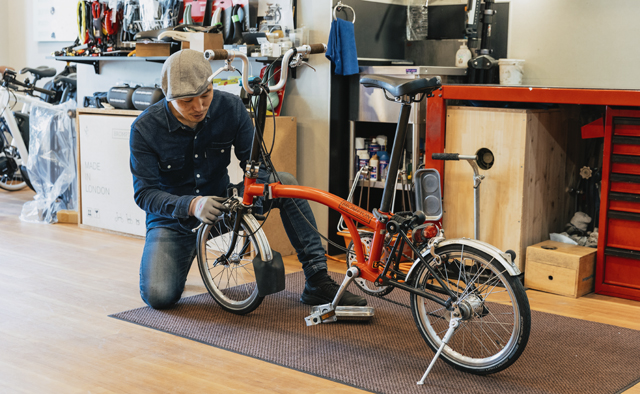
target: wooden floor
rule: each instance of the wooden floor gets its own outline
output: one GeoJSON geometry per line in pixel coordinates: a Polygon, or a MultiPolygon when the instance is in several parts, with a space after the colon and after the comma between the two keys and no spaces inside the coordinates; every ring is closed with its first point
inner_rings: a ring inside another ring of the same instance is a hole
{"type": "MultiPolygon", "coordinates": [[[[73,225],[58,224],[52,225],[23,223],[18,219],[22,205],[34,196],[30,191],[10,192],[0,190],[0,393],[220,393],[355,393],[364,391],[161,332],[110,318],[109,314],[144,306],[138,291],[138,268],[143,245],[142,240],[83,229],[73,225]]],[[[562,297],[528,290],[532,309],[640,330],[640,303],[592,294],[576,299],[562,297]]],[[[185,296],[206,292],[195,268],[189,274],[185,296]]],[[[289,272],[301,269],[295,258],[288,258],[285,263],[289,272]]],[[[344,271],[341,264],[330,262],[331,270],[344,271]]],[[[626,392],[640,394],[640,384],[626,392]]]]}

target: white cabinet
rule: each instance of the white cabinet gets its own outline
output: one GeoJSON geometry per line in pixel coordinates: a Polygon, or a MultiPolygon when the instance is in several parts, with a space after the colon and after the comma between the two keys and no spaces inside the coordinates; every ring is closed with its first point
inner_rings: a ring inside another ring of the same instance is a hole
{"type": "Polygon", "coordinates": [[[129,165],[129,138],[131,125],[140,111],[113,111],[81,109],[78,113],[78,141],[79,203],[79,224],[95,228],[144,237],[146,231],[145,222],[146,213],[135,204],[133,196],[133,183],[129,165]]]}

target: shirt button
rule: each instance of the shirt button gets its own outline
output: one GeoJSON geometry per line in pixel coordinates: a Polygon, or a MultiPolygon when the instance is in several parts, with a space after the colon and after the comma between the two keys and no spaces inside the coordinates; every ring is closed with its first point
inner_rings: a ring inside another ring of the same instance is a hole
{"type": "Polygon", "coordinates": [[[224,149],[223,150],[222,148],[221,153],[224,153],[224,149]]]}
{"type": "Polygon", "coordinates": [[[167,169],[170,169],[171,167],[171,165],[167,165],[167,169]]]}
{"type": "Polygon", "coordinates": [[[198,154],[195,154],[195,158],[198,158],[198,154]]]}
{"type": "Polygon", "coordinates": [[[197,139],[197,136],[195,136],[194,139],[197,139]]]}
{"type": "Polygon", "coordinates": [[[196,178],[200,178],[200,174],[195,175],[198,177],[196,178]]]}
{"type": "Polygon", "coordinates": [[[198,193],[199,193],[199,189],[196,189],[195,192],[198,193]]]}

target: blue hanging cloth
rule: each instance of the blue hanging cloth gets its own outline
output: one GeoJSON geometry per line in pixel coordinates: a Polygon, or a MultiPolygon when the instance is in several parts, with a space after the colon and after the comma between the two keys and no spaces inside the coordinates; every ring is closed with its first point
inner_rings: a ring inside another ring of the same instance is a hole
{"type": "Polygon", "coordinates": [[[335,74],[342,75],[349,75],[358,74],[359,70],[356,47],[354,28],[354,24],[348,21],[338,18],[332,22],[330,32],[327,48],[325,56],[335,64],[335,74]]]}

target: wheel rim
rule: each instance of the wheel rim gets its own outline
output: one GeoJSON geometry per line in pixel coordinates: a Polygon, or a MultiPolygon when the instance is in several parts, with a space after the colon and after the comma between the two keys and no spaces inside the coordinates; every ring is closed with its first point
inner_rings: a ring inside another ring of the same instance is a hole
{"type": "Polygon", "coordinates": [[[207,287],[217,301],[222,303],[230,309],[241,309],[252,303],[258,296],[256,280],[252,262],[258,250],[255,238],[243,219],[238,235],[234,241],[232,227],[225,216],[225,220],[221,220],[208,228],[205,234],[207,240],[204,244],[204,261],[203,278],[207,287]]]}
{"type": "MultiPolygon", "coordinates": [[[[515,295],[505,276],[505,272],[500,270],[491,262],[473,252],[463,250],[447,253],[448,258],[439,268],[445,281],[453,291],[458,293],[465,306],[473,311],[467,319],[461,321],[453,336],[443,350],[442,356],[457,364],[471,368],[485,368],[498,365],[508,358],[517,344],[520,328],[520,316],[515,295]]],[[[420,323],[429,342],[436,348],[441,346],[443,337],[447,330],[452,313],[440,305],[425,298],[416,296],[416,306],[420,323]]],[[[435,285],[435,281],[426,267],[419,278],[422,287],[426,283],[435,285]]],[[[429,293],[443,297],[434,290],[425,289],[429,293]]]]}

